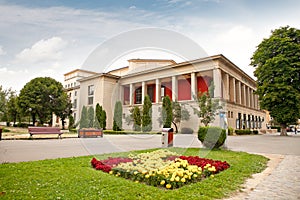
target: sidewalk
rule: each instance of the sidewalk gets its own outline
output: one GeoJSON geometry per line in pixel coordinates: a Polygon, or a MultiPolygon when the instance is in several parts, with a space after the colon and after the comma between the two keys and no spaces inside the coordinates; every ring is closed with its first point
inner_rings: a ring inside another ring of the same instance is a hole
{"type": "MultiPolygon", "coordinates": [[[[229,136],[227,144],[229,149],[235,151],[241,151],[263,155],[269,158],[268,168],[261,173],[253,175],[244,185],[244,187],[239,193],[226,200],[237,200],[241,199],[254,200],[260,199],[291,200],[300,200],[300,134],[282,137],[277,134],[242,136],[229,136]]],[[[66,157],[90,155],[94,155],[113,152],[117,152],[155,148],[161,148],[161,135],[104,135],[104,138],[76,138],[54,139],[13,140],[6,140],[0,141],[0,163],[7,162],[16,162],[66,157]]],[[[179,147],[202,147],[196,135],[175,135],[174,142],[174,146],[179,147]]]]}

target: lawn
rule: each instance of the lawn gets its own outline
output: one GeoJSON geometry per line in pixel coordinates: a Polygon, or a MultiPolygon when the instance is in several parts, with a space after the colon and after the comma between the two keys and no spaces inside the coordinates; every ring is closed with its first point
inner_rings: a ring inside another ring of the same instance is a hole
{"type": "MultiPolygon", "coordinates": [[[[80,157],[17,163],[6,163],[0,165],[0,199],[215,199],[227,197],[238,191],[241,186],[252,174],[260,172],[266,168],[267,158],[257,155],[240,152],[224,151],[209,151],[201,149],[192,148],[188,149],[176,148],[169,148],[169,150],[177,152],[183,155],[189,155],[200,156],[217,160],[227,161],[230,165],[230,168],[216,175],[212,178],[208,178],[200,182],[192,184],[173,190],[168,190],[133,182],[120,177],[116,177],[92,168],[90,162],[93,156],[80,157]]],[[[99,159],[104,159],[108,157],[119,157],[128,155],[129,151],[125,153],[115,153],[96,156],[99,159]]],[[[137,152],[147,152],[145,150],[137,152]]]]}

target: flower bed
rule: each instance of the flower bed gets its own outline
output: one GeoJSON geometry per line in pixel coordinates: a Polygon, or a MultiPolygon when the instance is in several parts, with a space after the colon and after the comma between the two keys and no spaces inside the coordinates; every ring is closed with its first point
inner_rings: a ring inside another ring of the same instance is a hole
{"type": "Polygon", "coordinates": [[[118,177],[121,177],[132,180],[136,182],[142,182],[152,186],[163,187],[167,189],[174,189],[190,183],[198,182],[207,177],[211,177],[220,172],[229,168],[231,166],[225,161],[225,162],[202,158],[195,156],[181,156],[165,149],[164,149],[151,152],[134,155],[129,155],[128,158],[110,158],[100,161],[95,158],[91,159],[91,163],[94,168],[118,177]]]}

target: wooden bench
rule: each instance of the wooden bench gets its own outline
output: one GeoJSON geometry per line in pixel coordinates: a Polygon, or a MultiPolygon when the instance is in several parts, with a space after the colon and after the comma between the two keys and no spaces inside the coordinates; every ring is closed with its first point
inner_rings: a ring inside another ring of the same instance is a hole
{"type": "Polygon", "coordinates": [[[28,131],[30,135],[31,138],[33,135],[42,134],[58,134],[58,137],[61,138],[61,134],[63,134],[60,130],[60,128],[58,127],[28,127],[28,131]]]}

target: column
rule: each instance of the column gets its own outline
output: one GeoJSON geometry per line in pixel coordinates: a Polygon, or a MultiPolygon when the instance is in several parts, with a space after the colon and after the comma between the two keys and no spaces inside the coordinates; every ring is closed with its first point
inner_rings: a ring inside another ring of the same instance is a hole
{"type": "Polygon", "coordinates": [[[232,80],[232,85],[231,83],[232,87],[231,89],[230,87],[231,93],[231,99],[235,104],[236,100],[236,84],[235,79],[233,76],[231,80],[232,80]]]}
{"type": "Polygon", "coordinates": [[[178,86],[177,77],[176,76],[172,76],[172,99],[173,101],[177,100],[178,90],[178,86]]]}
{"type": "Polygon", "coordinates": [[[145,95],[146,91],[146,87],[145,89],[146,85],[145,81],[143,81],[142,84],[142,105],[144,102],[145,95]]]}
{"type": "Polygon", "coordinates": [[[224,97],[226,100],[230,100],[230,85],[229,78],[229,74],[226,73],[225,75],[224,86],[224,90],[223,94],[225,94],[224,97]]]}
{"type": "Polygon", "coordinates": [[[161,96],[161,87],[160,80],[158,79],[156,79],[156,97],[155,102],[158,103],[160,102],[161,96]]]}
{"type": "Polygon", "coordinates": [[[246,85],[247,90],[246,88],[246,92],[247,96],[246,94],[246,99],[247,105],[246,106],[250,107],[250,88],[247,86],[246,85]]]}
{"type": "Polygon", "coordinates": [[[196,78],[196,74],[197,73],[193,72],[191,74],[191,100],[195,99],[193,98],[197,96],[197,89],[196,87],[197,83],[196,85],[197,80],[196,78]]]}
{"type": "Polygon", "coordinates": [[[238,88],[237,86],[237,102],[238,104],[242,104],[242,100],[241,95],[242,94],[241,89],[241,83],[239,80],[237,83],[238,88]]]}
{"type": "Polygon", "coordinates": [[[243,100],[242,101],[244,106],[246,106],[246,86],[244,83],[242,86],[243,98],[243,100]]]}
{"type": "Polygon", "coordinates": [[[254,98],[253,100],[254,95],[253,92],[255,91],[252,89],[250,89],[250,107],[253,108],[254,108],[254,98]]]}
{"type": "Polygon", "coordinates": [[[129,98],[130,103],[128,104],[133,105],[133,94],[134,90],[132,82],[130,85],[130,89],[129,94],[130,95],[129,98]]]}
{"type": "Polygon", "coordinates": [[[222,84],[221,78],[222,80],[221,76],[221,72],[220,69],[217,68],[213,70],[213,82],[215,87],[214,90],[214,96],[215,98],[219,98],[223,97],[220,95],[222,94],[221,91],[222,87],[221,89],[221,82],[222,84]]]}

